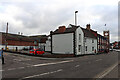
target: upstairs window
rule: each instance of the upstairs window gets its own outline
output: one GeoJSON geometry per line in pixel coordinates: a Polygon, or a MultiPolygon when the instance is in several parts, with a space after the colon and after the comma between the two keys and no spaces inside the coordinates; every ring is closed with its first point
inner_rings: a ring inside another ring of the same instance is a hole
{"type": "Polygon", "coordinates": [[[86,42],[86,38],[84,38],[84,42],[86,42]]]}
{"type": "Polygon", "coordinates": [[[81,42],[81,34],[79,34],[79,42],[81,42]]]}
{"type": "Polygon", "coordinates": [[[92,39],[92,43],[94,43],[94,39],[92,39]]]}

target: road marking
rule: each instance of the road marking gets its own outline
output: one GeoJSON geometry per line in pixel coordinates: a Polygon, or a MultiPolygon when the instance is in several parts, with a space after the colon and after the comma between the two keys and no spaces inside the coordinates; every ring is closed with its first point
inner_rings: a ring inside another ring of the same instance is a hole
{"type": "Polygon", "coordinates": [[[118,64],[118,62],[116,62],[116,63],[101,73],[94,78],[103,78],[115,68],[118,64]]]}
{"type": "Polygon", "coordinates": [[[54,64],[58,64],[63,63],[72,62],[74,60],[67,60],[69,61],[64,61],[51,63],[47,63],[34,65],[32,65],[36,67],[41,66],[50,65],[54,64]]]}
{"type": "Polygon", "coordinates": [[[79,67],[79,65],[74,66],[77,67],[79,67]]]}
{"type": "Polygon", "coordinates": [[[28,59],[22,58],[20,59],[14,59],[12,60],[20,62],[23,61],[28,61],[32,59],[28,59]]]}
{"type": "Polygon", "coordinates": [[[24,69],[26,67],[20,67],[17,69],[24,69]]]}
{"type": "Polygon", "coordinates": [[[95,60],[97,61],[101,61],[103,59],[97,59],[99,60],[95,60]]]}
{"type": "Polygon", "coordinates": [[[11,69],[7,69],[10,70],[15,70],[17,68],[9,68],[11,69]]]}
{"type": "Polygon", "coordinates": [[[59,72],[63,71],[63,69],[60,69],[55,71],[49,72],[48,72],[36,75],[25,77],[19,80],[25,79],[32,78],[40,76],[47,75],[59,72]]]}
{"type": "Polygon", "coordinates": [[[0,72],[3,71],[5,70],[0,70],[0,72]]]}
{"type": "Polygon", "coordinates": [[[49,65],[58,64],[70,62],[75,61],[73,60],[67,60],[69,61],[64,61],[51,63],[46,63],[42,64],[32,65],[24,67],[21,67],[8,69],[6,70],[14,70],[27,68],[33,67],[37,67],[49,65]]]}

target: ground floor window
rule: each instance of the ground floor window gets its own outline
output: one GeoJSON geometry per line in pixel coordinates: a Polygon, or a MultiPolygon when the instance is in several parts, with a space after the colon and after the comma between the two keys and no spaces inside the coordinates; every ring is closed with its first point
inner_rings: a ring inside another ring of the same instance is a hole
{"type": "Polygon", "coordinates": [[[85,48],[86,52],[87,50],[87,45],[85,48]]]}
{"type": "Polygon", "coordinates": [[[81,49],[81,45],[78,46],[78,50],[80,53],[81,49]]]}
{"type": "Polygon", "coordinates": [[[94,51],[94,47],[92,47],[92,51],[94,51]]]}

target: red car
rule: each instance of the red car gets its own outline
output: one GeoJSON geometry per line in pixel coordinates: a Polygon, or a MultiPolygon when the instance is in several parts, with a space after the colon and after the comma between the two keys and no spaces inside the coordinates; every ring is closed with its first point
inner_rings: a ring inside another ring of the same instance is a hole
{"type": "Polygon", "coordinates": [[[31,49],[29,53],[32,54],[37,55],[44,54],[44,51],[41,49],[33,49],[32,51],[31,49]]]}

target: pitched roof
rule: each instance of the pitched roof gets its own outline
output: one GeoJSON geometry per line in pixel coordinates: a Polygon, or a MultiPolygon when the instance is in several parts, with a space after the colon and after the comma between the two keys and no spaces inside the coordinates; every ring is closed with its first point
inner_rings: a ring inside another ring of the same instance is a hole
{"type": "Polygon", "coordinates": [[[57,29],[51,34],[61,34],[68,33],[72,33],[76,31],[76,29],[80,26],[76,26],[71,24],[69,25],[73,27],[71,27],[65,28],[67,29],[63,32],[59,32],[59,30],[57,29]]]}
{"type": "MultiPolygon", "coordinates": [[[[31,41],[29,42],[33,41],[31,42],[36,41],[41,43],[45,43],[47,39],[47,36],[46,35],[42,35],[32,36],[27,36],[15,34],[8,33],[6,39],[7,38],[9,40],[16,40],[20,41],[18,40],[23,41],[31,41]]],[[[0,33],[2,33],[3,37],[5,37],[6,35],[6,33],[2,32],[1,31],[0,33]]]]}
{"type": "Polygon", "coordinates": [[[1,33],[2,33],[3,37],[8,36],[6,37],[8,41],[9,40],[14,40],[27,41],[35,41],[27,36],[20,35],[16,34],[6,33],[8,34],[6,35],[7,34],[3,32],[0,32],[1,33]]]}
{"type": "Polygon", "coordinates": [[[46,41],[48,38],[48,36],[44,35],[38,35],[34,36],[28,36],[31,38],[38,41],[40,43],[46,43],[46,41]]]}
{"type": "MultiPolygon", "coordinates": [[[[76,26],[71,24],[69,25],[73,27],[71,27],[65,28],[67,29],[63,32],[59,32],[59,30],[57,29],[51,34],[59,34],[70,33],[75,32],[78,27],[79,27],[81,26],[76,26]]],[[[85,35],[85,37],[96,38],[92,32],[88,30],[81,27],[82,30],[85,35]]]]}
{"type": "Polygon", "coordinates": [[[81,27],[82,30],[85,36],[86,37],[93,38],[97,39],[96,38],[92,32],[86,29],[81,27]]]}

